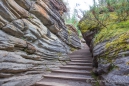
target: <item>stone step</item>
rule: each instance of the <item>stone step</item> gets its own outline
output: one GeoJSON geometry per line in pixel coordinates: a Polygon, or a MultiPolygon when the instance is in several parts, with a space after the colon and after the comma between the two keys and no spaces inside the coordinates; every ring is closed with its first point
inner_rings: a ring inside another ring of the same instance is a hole
{"type": "Polygon", "coordinates": [[[87,78],[93,78],[89,75],[83,74],[79,74],[67,73],[55,73],[53,72],[47,75],[52,76],[54,76],[55,75],[59,77],[74,77],[87,78]]]}
{"type": "Polygon", "coordinates": [[[50,81],[49,83],[39,82],[37,82],[33,85],[30,86],[55,86],[53,85],[49,85],[50,81]]]}
{"type": "Polygon", "coordinates": [[[62,68],[66,69],[64,68],[69,69],[73,69],[86,70],[91,70],[92,68],[93,67],[85,66],[63,66],[59,68],[64,69],[62,68]]]}
{"type": "Polygon", "coordinates": [[[70,58],[70,60],[86,60],[91,61],[93,59],[81,58],[70,58]]]}
{"type": "MultiPolygon", "coordinates": [[[[75,72],[73,71],[80,72],[84,72],[82,73],[87,72],[92,72],[88,70],[83,69],[85,70],[73,69],[65,68],[63,69],[57,69],[61,71],[66,71],[75,72]]],[[[54,70],[53,69],[53,71],[54,71],[54,70]]],[[[55,69],[55,71],[56,71],[56,70],[55,69]]]]}
{"type": "Polygon", "coordinates": [[[68,76],[55,75],[44,75],[44,79],[45,78],[58,79],[65,80],[69,80],[80,81],[93,80],[95,79],[91,78],[85,77],[80,77],[68,76]]]}
{"type": "Polygon", "coordinates": [[[71,58],[80,58],[78,57],[85,58],[92,58],[91,55],[85,55],[87,56],[81,55],[67,55],[71,58]]]}
{"type": "Polygon", "coordinates": [[[77,56],[71,55],[68,57],[73,58],[86,58],[89,59],[93,57],[90,56],[80,56],[82,55],[77,56]]]}
{"type": "Polygon", "coordinates": [[[84,58],[91,59],[93,57],[89,56],[80,56],[82,55],[76,56],[72,55],[68,57],[73,58],[84,58]]]}
{"type": "Polygon", "coordinates": [[[90,60],[71,60],[71,62],[75,62],[78,63],[76,62],[87,63],[92,63],[92,61],[90,60]]]}
{"type": "Polygon", "coordinates": [[[92,60],[92,57],[70,57],[70,59],[83,59],[88,60],[92,60]]]}
{"type": "Polygon", "coordinates": [[[72,70],[63,70],[59,69],[61,70],[52,70],[52,73],[63,73],[76,74],[80,74],[91,75],[91,72],[86,71],[82,71],[72,70]]]}
{"type": "Polygon", "coordinates": [[[75,52],[69,55],[80,55],[87,56],[91,56],[91,53],[89,52],[84,52],[86,53],[82,52],[75,52]]]}
{"type": "Polygon", "coordinates": [[[74,65],[87,66],[92,66],[92,63],[80,63],[68,62],[67,65],[74,65]]]}
{"type": "Polygon", "coordinates": [[[86,82],[87,81],[78,81],[70,80],[60,79],[56,79],[48,78],[46,79],[47,78],[43,79],[43,81],[38,82],[34,85],[37,86],[93,86],[91,84],[86,82]]]}
{"type": "Polygon", "coordinates": [[[83,49],[75,51],[72,53],[77,52],[85,52],[83,53],[89,52],[89,49],[83,49]]]}

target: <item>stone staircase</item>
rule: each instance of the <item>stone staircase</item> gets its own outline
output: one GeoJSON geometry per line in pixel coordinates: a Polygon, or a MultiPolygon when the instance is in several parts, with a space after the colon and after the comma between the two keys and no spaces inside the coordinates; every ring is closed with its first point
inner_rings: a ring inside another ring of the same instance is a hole
{"type": "Polygon", "coordinates": [[[70,59],[69,63],[68,61],[67,64],[65,66],[61,66],[60,69],[55,70],[51,71],[51,73],[47,75],[44,75],[44,76],[43,80],[42,80],[38,82],[34,85],[32,86],[92,86],[92,84],[91,83],[87,83],[87,81],[93,80],[91,73],[92,67],[92,58],[90,53],[88,47],[87,48],[76,51],[69,55],[70,59]]]}

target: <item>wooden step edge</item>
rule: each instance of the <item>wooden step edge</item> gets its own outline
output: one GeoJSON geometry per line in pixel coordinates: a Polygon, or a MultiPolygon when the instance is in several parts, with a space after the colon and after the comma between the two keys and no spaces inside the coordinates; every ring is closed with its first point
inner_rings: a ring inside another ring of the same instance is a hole
{"type": "Polygon", "coordinates": [[[55,85],[51,85],[43,83],[42,82],[42,81],[38,82],[37,82],[33,85],[30,86],[53,86],[55,85]]]}
{"type": "Polygon", "coordinates": [[[61,69],[61,67],[65,67],[78,68],[92,68],[92,66],[86,66],[74,65],[67,65],[63,66],[60,66],[61,69]]]}
{"type": "Polygon", "coordinates": [[[82,60],[87,61],[91,61],[93,60],[84,59],[78,58],[80,59],[71,59],[70,57],[70,60],[82,60]]]}
{"type": "Polygon", "coordinates": [[[70,77],[58,76],[48,75],[44,75],[44,78],[52,78],[50,79],[54,78],[52,79],[58,79],[71,80],[83,81],[90,80],[94,80],[94,78],[89,78],[77,77],[70,77]]]}
{"type": "Polygon", "coordinates": [[[69,63],[71,62],[67,63],[67,65],[73,65],[86,66],[92,66],[92,63],[69,63]]]}
{"type": "Polygon", "coordinates": [[[62,71],[64,70],[61,71],[57,70],[53,70],[52,73],[65,73],[76,74],[80,74],[84,75],[82,74],[87,75],[91,75],[91,72],[83,72],[71,71],[62,71]]]}
{"type": "Polygon", "coordinates": [[[92,67],[79,68],[80,67],[59,67],[62,69],[76,69],[80,70],[78,69],[83,70],[88,70],[86,71],[92,70],[92,67]]]}
{"type": "Polygon", "coordinates": [[[88,61],[82,60],[72,60],[69,62],[77,62],[88,63],[92,63],[92,61],[88,61]]]}

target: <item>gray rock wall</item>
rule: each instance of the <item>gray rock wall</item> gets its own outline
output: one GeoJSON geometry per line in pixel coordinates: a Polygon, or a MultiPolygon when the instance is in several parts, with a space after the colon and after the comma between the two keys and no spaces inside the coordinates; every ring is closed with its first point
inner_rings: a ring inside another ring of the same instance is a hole
{"type": "Polygon", "coordinates": [[[41,79],[42,79],[42,75],[51,70],[51,69],[58,68],[59,65],[65,64],[65,58],[67,59],[66,55],[70,52],[70,48],[75,48],[77,49],[81,47],[80,39],[79,39],[77,34],[76,33],[71,35],[69,35],[68,30],[69,32],[69,28],[67,28],[61,15],[67,10],[63,2],[55,0],[0,0],[0,86],[28,86],[35,83],[37,81],[41,79]],[[64,59],[63,61],[60,59],[64,59]]]}

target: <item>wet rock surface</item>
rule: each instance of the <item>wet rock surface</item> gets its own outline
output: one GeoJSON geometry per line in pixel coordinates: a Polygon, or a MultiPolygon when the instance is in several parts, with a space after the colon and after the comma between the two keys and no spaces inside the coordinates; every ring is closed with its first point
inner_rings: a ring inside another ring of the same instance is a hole
{"type": "Polygon", "coordinates": [[[66,8],[62,1],[54,0],[1,0],[0,3],[0,86],[29,86],[42,79],[42,75],[47,73],[48,72],[52,69],[56,69],[57,68],[61,65],[65,64],[65,60],[68,60],[68,57],[66,55],[70,52],[70,48],[74,48],[78,49],[81,48],[81,43],[79,38],[76,32],[72,32],[72,34],[69,34],[69,29],[65,24],[63,19],[62,18],[62,14],[68,10],[66,8]],[[59,59],[64,59],[62,60],[59,59]]]}

